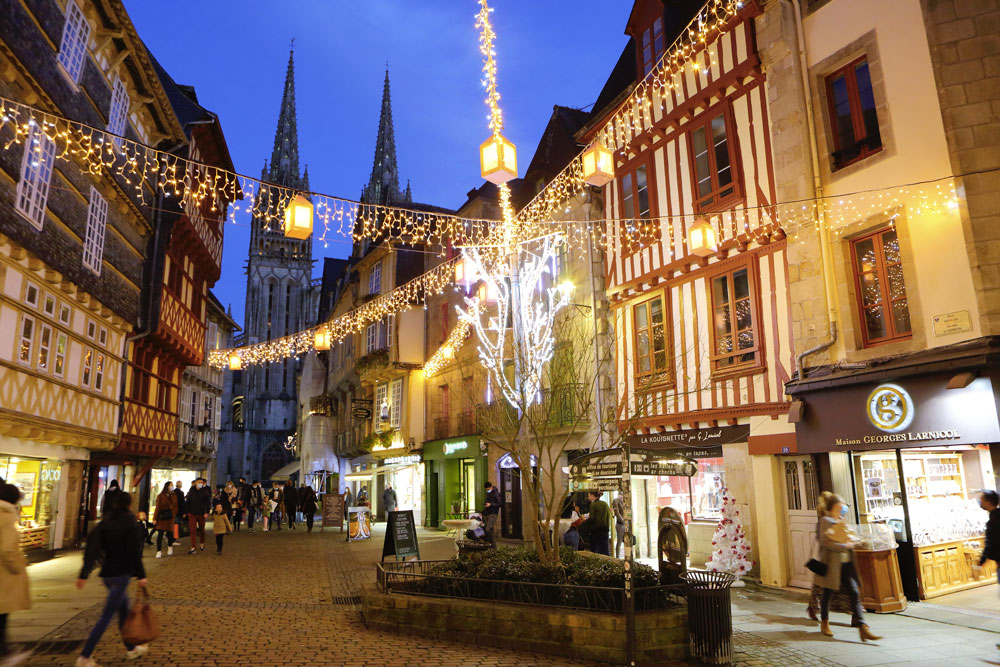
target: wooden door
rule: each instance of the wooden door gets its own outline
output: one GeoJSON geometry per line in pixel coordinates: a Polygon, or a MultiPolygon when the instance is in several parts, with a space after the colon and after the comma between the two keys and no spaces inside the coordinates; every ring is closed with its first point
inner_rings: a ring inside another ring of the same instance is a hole
{"type": "Polygon", "coordinates": [[[815,533],[817,521],[816,503],[819,492],[815,463],[811,456],[782,457],[784,469],[784,497],[788,535],[787,546],[789,561],[789,585],[804,588],[811,588],[813,576],[804,564],[815,555],[815,533]]]}
{"type": "Polygon", "coordinates": [[[500,468],[500,489],[503,505],[500,519],[501,523],[501,536],[509,539],[523,539],[522,522],[521,487],[521,476],[519,468],[500,468]]]}

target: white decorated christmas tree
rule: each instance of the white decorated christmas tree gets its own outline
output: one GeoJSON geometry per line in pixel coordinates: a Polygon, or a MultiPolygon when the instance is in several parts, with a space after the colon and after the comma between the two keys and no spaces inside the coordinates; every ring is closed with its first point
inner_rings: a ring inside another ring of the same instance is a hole
{"type": "Polygon", "coordinates": [[[723,500],[722,515],[712,540],[713,552],[712,557],[706,564],[706,569],[711,571],[731,573],[737,577],[736,587],[742,585],[740,578],[748,573],[754,563],[749,559],[750,549],[750,544],[747,538],[734,500],[729,496],[727,488],[722,488],[723,500]]]}

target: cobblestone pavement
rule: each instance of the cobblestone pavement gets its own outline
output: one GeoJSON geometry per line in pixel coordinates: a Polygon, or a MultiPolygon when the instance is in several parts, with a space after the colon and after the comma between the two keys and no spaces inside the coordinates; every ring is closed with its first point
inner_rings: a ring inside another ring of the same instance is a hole
{"type": "MultiPolygon", "coordinates": [[[[503,648],[489,649],[369,630],[364,625],[358,598],[362,586],[374,582],[374,563],[381,555],[382,531],[379,525],[374,540],[347,545],[338,532],[305,534],[305,530],[228,535],[223,556],[215,557],[213,539],[205,551],[189,557],[186,542],[172,556],[154,560],[152,548],[147,548],[146,564],[154,606],[164,632],[138,665],[250,665],[465,666],[528,666],[597,665],[503,648]]],[[[734,664],[740,667],[854,667],[889,664],[962,666],[1000,664],[994,644],[1000,637],[996,633],[962,626],[960,614],[937,621],[890,614],[869,619],[873,629],[887,638],[874,644],[861,644],[847,625],[834,625],[837,637],[827,640],[804,615],[804,605],[765,591],[749,588],[734,591],[734,664]]],[[[95,574],[81,593],[71,587],[80,555],[64,556],[59,568],[32,570],[33,581],[40,580],[35,595],[36,609],[14,629],[14,640],[38,640],[31,665],[72,665],[100,612],[103,586],[95,574]],[[45,627],[31,635],[31,627],[45,627]]],[[[125,655],[116,626],[108,629],[94,656],[102,665],[122,665],[125,655]]],[[[453,553],[453,539],[420,530],[421,550],[424,559],[444,558],[453,553]]]]}

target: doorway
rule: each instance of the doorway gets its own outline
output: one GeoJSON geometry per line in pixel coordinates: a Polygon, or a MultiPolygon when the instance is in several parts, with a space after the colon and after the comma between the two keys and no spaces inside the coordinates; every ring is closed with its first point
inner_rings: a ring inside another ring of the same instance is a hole
{"type": "Polygon", "coordinates": [[[811,456],[782,457],[784,468],[784,499],[789,535],[786,543],[789,557],[789,584],[796,587],[811,588],[813,576],[811,572],[805,567],[805,563],[812,557],[817,523],[817,500],[819,492],[818,478],[815,463],[811,456]]]}
{"type": "Polygon", "coordinates": [[[522,519],[522,509],[521,476],[520,469],[516,467],[500,467],[500,492],[502,497],[501,534],[503,538],[523,540],[522,519]]]}

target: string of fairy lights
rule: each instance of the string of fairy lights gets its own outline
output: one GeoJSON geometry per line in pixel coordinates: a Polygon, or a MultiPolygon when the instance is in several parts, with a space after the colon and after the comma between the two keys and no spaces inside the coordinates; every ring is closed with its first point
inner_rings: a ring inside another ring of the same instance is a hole
{"type": "MultiPolygon", "coordinates": [[[[316,192],[300,192],[256,178],[155,149],[145,144],[0,96],[0,139],[5,149],[24,143],[42,160],[44,155],[39,136],[55,145],[55,159],[75,162],[94,175],[115,175],[145,206],[154,206],[149,194],[156,192],[222,216],[228,205],[228,222],[236,224],[236,216],[246,214],[278,233],[292,201],[301,196],[308,200],[319,223],[309,231],[325,246],[337,236],[359,242],[440,247],[480,247],[485,265],[503,270],[501,263],[516,244],[557,233],[581,254],[592,242],[597,249],[614,254],[631,254],[660,245],[668,262],[689,255],[687,228],[698,223],[710,225],[720,242],[737,238],[744,242],[796,231],[824,220],[834,236],[849,234],[875,214],[887,213],[891,225],[898,211],[919,215],[955,210],[960,200],[952,177],[874,190],[796,201],[744,206],[718,214],[676,213],[631,220],[605,215],[597,220],[573,219],[574,204],[591,187],[586,178],[582,151],[515,216],[507,183],[499,184],[502,217],[499,221],[370,204],[316,192]]],[[[744,0],[710,0],[595,134],[594,144],[624,152],[652,126],[654,105],[664,105],[669,92],[681,86],[686,72],[705,71],[716,61],[712,44],[743,11],[744,0]]],[[[328,346],[400,311],[426,304],[427,297],[439,293],[455,282],[456,259],[439,265],[415,279],[317,327],[267,342],[210,353],[211,365],[236,367],[277,361],[328,346]]],[[[476,20],[484,62],[483,79],[493,139],[502,138],[503,119],[496,79],[495,32],[489,20],[491,8],[482,0],[476,20]]],[[[453,348],[469,334],[456,326],[449,336],[453,348]]],[[[436,353],[427,364],[435,373],[441,360],[436,353]]]]}

